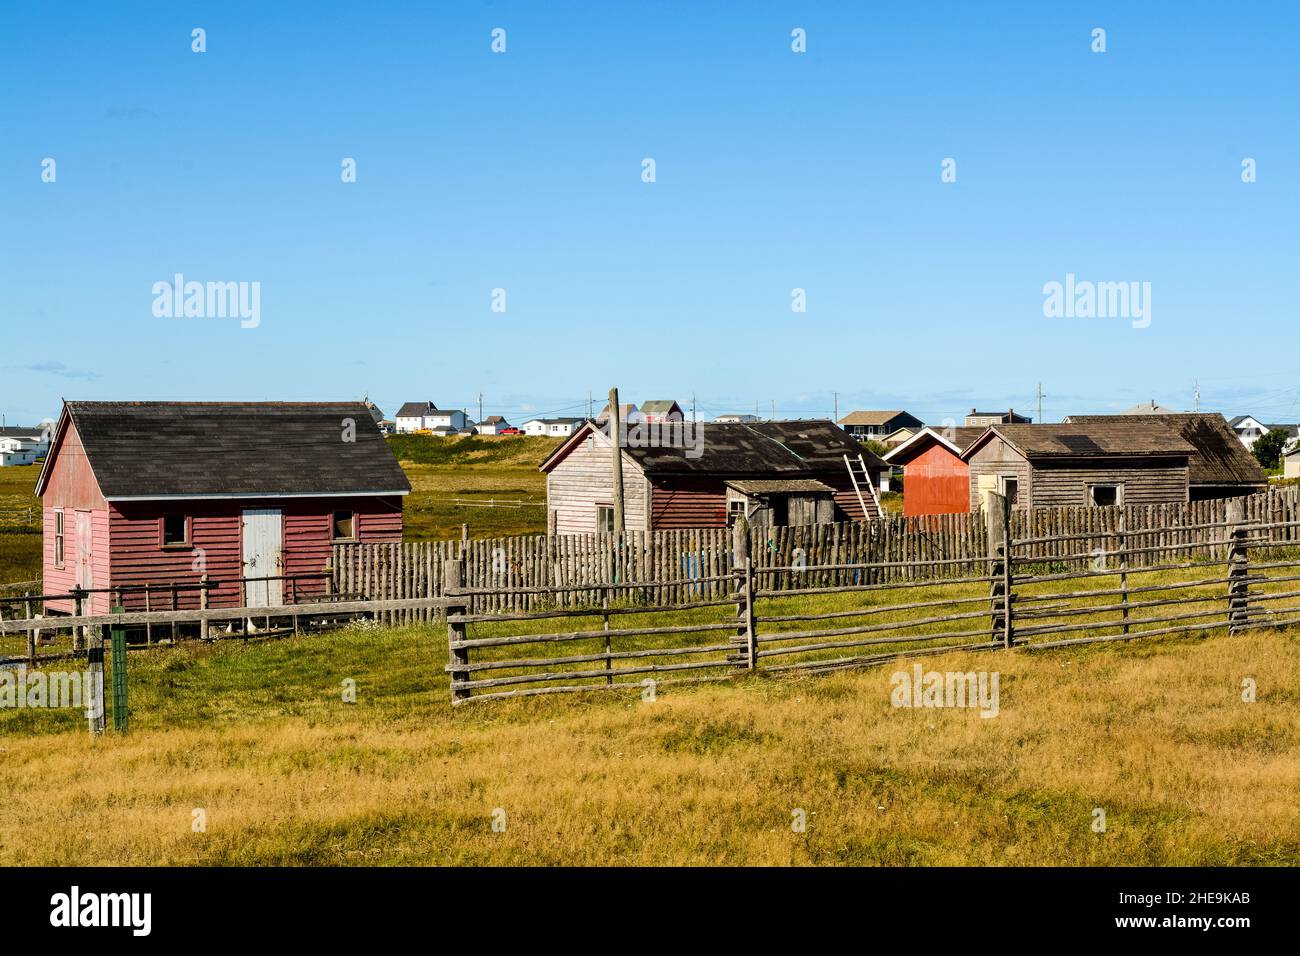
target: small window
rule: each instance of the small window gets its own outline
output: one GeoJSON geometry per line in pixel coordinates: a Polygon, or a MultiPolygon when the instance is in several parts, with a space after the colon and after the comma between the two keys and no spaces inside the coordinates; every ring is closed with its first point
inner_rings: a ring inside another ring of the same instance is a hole
{"type": "Polygon", "coordinates": [[[332,517],[333,540],[355,540],[355,513],[348,511],[335,511],[332,517]]]}
{"type": "Polygon", "coordinates": [[[65,542],[65,514],[63,510],[55,510],[54,515],[55,528],[54,549],[54,555],[55,567],[64,568],[65,542]]]}
{"type": "Polygon", "coordinates": [[[1000,480],[1002,485],[1001,492],[1007,500],[1009,505],[1013,507],[1017,505],[1018,501],[1019,482],[1018,477],[1004,476],[1000,480]]]}
{"type": "Polygon", "coordinates": [[[614,511],[613,506],[599,505],[596,508],[596,529],[598,533],[611,533],[615,530],[614,511]]]}
{"type": "Polygon", "coordinates": [[[186,515],[165,515],[162,520],[162,546],[172,546],[185,545],[188,541],[188,521],[186,515]]]}
{"type": "Polygon", "coordinates": [[[1116,506],[1122,504],[1122,485],[1116,484],[1096,484],[1090,486],[1090,501],[1093,506],[1100,507],[1116,506]]]}
{"type": "Polygon", "coordinates": [[[733,498],[728,501],[727,523],[728,527],[733,526],[738,518],[746,513],[746,507],[747,501],[742,498],[733,498]]]}

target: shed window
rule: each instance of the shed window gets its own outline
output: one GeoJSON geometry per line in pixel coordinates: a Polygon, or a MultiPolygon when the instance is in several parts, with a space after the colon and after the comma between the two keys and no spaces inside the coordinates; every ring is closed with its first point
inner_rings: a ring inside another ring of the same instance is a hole
{"type": "Polygon", "coordinates": [[[355,514],[350,511],[334,511],[332,518],[332,536],[334,540],[351,540],[355,538],[355,514]]]}
{"type": "Polygon", "coordinates": [[[1094,484],[1089,487],[1090,503],[1097,507],[1115,506],[1123,504],[1123,484],[1094,484]]]}
{"type": "Polygon", "coordinates": [[[729,527],[734,525],[738,517],[746,514],[746,500],[742,498],[732,498],[728,502],[727,524],[729,527]]]}
{"type": "Polygon", "coordinates": [[[185,545],[188,541],[188,521],[186,515],[165,515],[162,520],[162,545],[167,546],[185,545]]]}
{"type": "Polygon", "coordinates": [[[64,568],[65,542],[65,513],[61,509],[54,512],[55,531],[54,544],[54,555],[55,567],[64,568]]]}
{"type": "Polygon", "coordinates": [[[1001,477],[1001,492],[1007,500],[1008,504],[1013,507],[1018,503],[1019,480],[1018,477],[1006,476],[1001,477]]]}
{"type": "Polygon", "coordinates": [[[615,530],[614,511],[613,506],[601,505],[596,505],[596,529],[598,533],[611,533],[615,530]]]}

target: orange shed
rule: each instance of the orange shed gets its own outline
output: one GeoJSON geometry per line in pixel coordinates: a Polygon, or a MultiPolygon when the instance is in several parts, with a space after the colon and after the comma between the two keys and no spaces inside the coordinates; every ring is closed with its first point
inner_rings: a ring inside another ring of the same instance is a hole
{"type": "Polygon", "coordinates": [[[940,430],[926,427],[883,457],[886,462],[903,468],[904,516],[910,516],[969,512],[970,506],[969,471],[967,463],[961,459],[961,452],[986,430],[982,427],[951,427],[940,430]]]}

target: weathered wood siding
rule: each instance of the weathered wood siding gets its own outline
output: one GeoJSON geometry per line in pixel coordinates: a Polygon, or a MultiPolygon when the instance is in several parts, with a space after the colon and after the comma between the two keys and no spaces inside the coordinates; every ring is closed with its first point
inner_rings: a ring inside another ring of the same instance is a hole
{"type": "MultiPolygon", "coordinates": [[[[596,506],[614,504],[610,440],[601,433],[594,433],[575,446],[547,475],[548,510],[554,512],[554,530],[558,534],[592,533],[596,531],[596,506]]],[[[648,489],[644,474],[627,456],[622,456],[625,528],[630,531],[646,531],[648,489]]]]}
{"type": "Polygon", "coordinates": [[[968,465],[949,449],[936,443],[904,466],[904,515],[913,516],[969,512],[971,507],[970,477],[968,465]]]}
{"type": "MultiPolygon", "coordinates": [[[[99,586],[124,587],[132,585],[197,584],[205,573],[219,585],[209,593],[211,607],[239,606],[245,597],[238,581],[243,575],[241,512],[247,508],[278,508],[282,513],[282,555],[278,574],[301,574],[325,571],[332,556],[331,523],[334,510],[353,510],[357,515],[357,534],[362,542],[400,541],[402,530],[401,498],[348,498],[256,499],[228,501],[124,502],[110,504],[111,583],[99,586]],[[160,522],[164,514],[182,514],[190,518],[190,547],[162,547],[160,522]]],[[[325,578],[296,584],[300,600],[319,595],[326,590],[325,578]]],[[[184,590],[176,592],[176,605],[185,610],[200,606],[199,590],[184,590]]],[[[122,605],[129,610],[145,610],[146,598],[141,592],[124,592],[122,605]]],[[[171,608],[172,593],[164,591],[151,593],[147,605],[154,610],[171,608]]],[[[288,604],[294,587],[285,581],[282,594],[288,604]]]]}
{"type": "Polygon", "coordinates": [[[1035,507],[1083,506],[1091,504],[1088,485],[1098,483],[1123,484],[1123,504],[1127,506],[1188,502],[1188,471],[1185,459],[1172,464],[1168,459],[1153,458],[1124,461],[1112,460],[1100,465],[1082,461],[1066,462],[1035,463],[1032,470],[1029,501],[1023,503],[1035,507]]]}
{"type": "MultiPolygon", "coordinates": [[[[109,535],[108,507],[87,460],[81,439],[70,421],[51,450],[51,471],[47,478],[43,500],[43,579],[46,593],[67,593],[77,584],[79,550],[76,511],[90,512],[91,539],[89,543],[93,583],[99,586],[109,579],[109,535]],[[63,509],[65,515],[64,560],[61,567],[56,564],[55,530],[56,522],[55,511],[63,509]]],[[[106,595],[96,595],[87,608],[94,613],[106,612],[109,606],[106,595]]],[[[48,609],[72,613],[74,602],[50,602],[48,609]]]]}
{"type": "Polygon", "coordinates": [[[700,528],[720,528],[726,525],[726,484],[721,478],[702,478],[684,477],[651,481],[652,530],[700,528]]]}
{"type": "Polygon", "coordinates": [[[982,507],[978,480],[983,476],[1000,476],[1015,477],[1019,479],[1019,507],[1027,507],[1031,505],[1030,491],[1031,473],[1029,462],[1002,439],[996,435],[968,460],[969,479],[968,484],[968,507],[971,512],[977,512],[982,507]]]}

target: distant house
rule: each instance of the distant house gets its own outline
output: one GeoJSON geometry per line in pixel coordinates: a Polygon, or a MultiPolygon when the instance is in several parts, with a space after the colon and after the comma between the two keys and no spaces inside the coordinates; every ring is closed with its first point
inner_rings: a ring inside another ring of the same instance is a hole
{"type": "Polygon", "coordinates": [[[852,437],[860,441],[867,440],[879,440],[901,428],[920,429],[924,424],[914,416],[904,411],[853,411],[839,420],[838,424],[852,437]]]}
{"type": "Polygon", "coordinates": [[[885,462],[903,470],[903,511],[906,516],[961,513],[970,511],[969,467],[960,454],[986,430],[980,427],[954,427],[938,429],[926,427],[882,456],[885,462]]]}
{"type": "Polygon", "coordinates": [[[481,435],[498,435],[505,429],[512,427],[506,419],[500,415],[492,415],[477,424],[476,429],[477,433],[481,435]]]}
{"type": "Polygon", "coordinates": [[[1266,424],[1249,415],[1235,417],[1229,421],[1229,425],[1242,443],[1248,449],[1252,449],[1256,440],[1275,429],[1280,429],[1286,432],[1290,440],[1300,435],[1300,426],[1292,424],[1266,424]]]}
{"type": "Polygon", "coordinates": [[[470,424],[464,412],[460,410],[440,410],[431,402],[405,402],[395,415],[395,427],[398,434],[427,431],[437,434],[458,434],[466,430],[470,424]]]}
{"type": "MultiPolygon", "coordinates": [[[[627,424],[634,424],[641,420],[640,411],[635,403],[620,403],[619,408],[620,421],[627,424]]],[[[610,409],[607,402],[595,419],[596,424],[603,424],[608,421],[610,409]]]]}
{"type": "Polygon", "coordinates": [[[532,436],[557,437],[569,437],[586,419],[578,417],[568,417],[566,418],[546,418],[532,419],[524,423],[522,427],[525,435],[532,436]]]}
{"type": "MultiPolygon", "coordinates": [[[[741,512],[760,527],[819,523],[879,517],[872,495],[864,489],[865,512],[854,489],[844,458],[861,456],[873,481],[888,466],[827,421],[782,422],[686,424],[683,428],[698,429],[698,442],[688,447],[623,447],[620,456],[623,477],[626,531],[649,531],[670,528],[717,528],[726,526],[741,512]]],[[[610,437],[590,421],[545,459],[539,468],[547,475],[548,529],[552,534],[612,531],[614,508],[610,437]]]]}
{"type": "Polygon", "coordinates": [[[385,420],[383,413],[374,402],[370,401],[368,396],[363,398],[363,403],[370,413],[373,420],[377,423],[381,423],[385,420]]]}
{"type": "Polygon", "coordinates": [[[23,427],[15,426],[0,427],[0,466],[32,464],[47,453],[49,445],[49,436],[50,426],[23,427]]]}
{"type": "Polygon", "coordinates": [[[1175,410],[1159,405],[1154,399],[1149,402],[1140,403],[1124,411],[1120,414],[1127,416],[1146,415],[1160,415],[1181,414],[1175,410]]]}
{"type": "Polygon", "coordinates": [[[1154,419],[1148,414],[1117,416],[1071,416],[1065,420],[1070,424],[1125,423],[1140,425],[1163,426],[1189,443],[1195,449],[1189,460],[1188,484],[1189,490],[1188,499],[1193,501],[1253,494],[1267,489],[1267,477],[1253,455],[1239,443],[1232,429],[1221,414],[1162,412],[1154,419]]]}
{"type": "Polygon", "coordinates": [[[888,447],[897,447],[916,435],[920,429],[916,428],[903,427],[895,430],[879,440],[888,447]]]}
{"type": "Polygon", "coordinates": [[[1283,453],[1283,478],[1300,478],[1300,441],[1293,440],[1283,453]]]}
{"type": "MultiPolygon", "coordinates": [[[[205,573],[217,584],[210,593],[210,607],[272,607],[323,593],[333,544],[341,542],[398,542],[402,535],[402,501],[411,485],[364,406],[360,402],[306,403],[78,402],[65,403],[35,489],[44,506],[44,591],[52,594],[143,585],[197,584],[205,573]],[[352,440],[342,440],[348,419],[355,423],[352,440]],[[279,578],[300,574],[316,576],[290,582],[279,578]]],[[[122,591],[121,604],[131,611],[146,608],[143,591],[122,591]]],[[[87,607],[93,613],[107,613],[114,595],[94,592],[87,607]]],[[[199,607],[198,590],[177,591],[178,606],[199,607]]],[[[56,611],[72,611],[71,601],[51,601],[46,606],[56,611]]]]}
{"type": "Polygon", "coordinates": [[[969,468],[970,509],[980,509],[985,489],[1004,494],[1017,507],[1136,505],[1189,501],[1189,462],[1196,448],[1169,428],[1151,421],[1125,418],[1115,421],[1095,421],[1049,425],[1015,424],[990,426],[961,453],[969,468]]]}
{"type": "Polygon", "coordinates": [[[965,417],[964,426],[969,427],[984,427],[997,424],[1028,424],[1032,422],[1032,418],[1015,413],[1013,408],[1003,412],[995,412],[979,411],[973,408],[965,417]]]}
{"type": "Polygon", "coordinates": [[[683,411],[676,401],[668,400],[652,400],[641,403],[640,410],[642,420],[648,424],[675,421],[679,422],[685,420],[683,411]]]}
{"type": "Polygon", "coordinates": [[[713,422],[721,424],[748,423],[757,422],[762,420],[758,415],[746,413],[727,413],[714,417],[713,422]]]}

